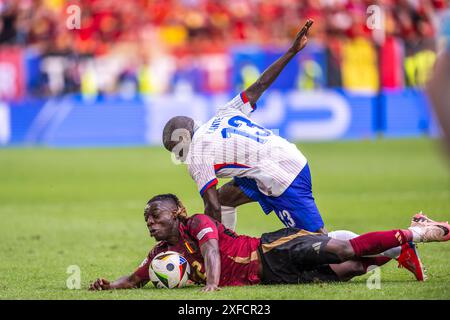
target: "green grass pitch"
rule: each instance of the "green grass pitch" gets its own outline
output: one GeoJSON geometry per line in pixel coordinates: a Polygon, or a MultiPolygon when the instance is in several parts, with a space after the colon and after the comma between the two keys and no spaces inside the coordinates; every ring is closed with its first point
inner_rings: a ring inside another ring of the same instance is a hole
{"type": "MultiPolygon", "coordinates": [[[[394,260],[381,268],[381,288],[369,290],[365,283],[370,275],[357,278],[348,283],[265,286],[226,288],[214,293],[200,293],[198,285],[176,290],[157,290],[150,284],[143,289],[106,292],[88,292],[87,287],[97,276],[112,280],[131,272],[137,267],[154,243],[148,234],[143,217],[143,209],[147,200],[155,194],[171,192],[179,195],[191,214],[202,210],[202,202],[184,166],[173,165],[167,152],[160,148],[84,149],[13,148],[0,150],[0,299],[450,299],[450,243],[418,245],[421,257],[428,270],[429,282],[418,283],[408,271],[398,268],[394,260]],[[78,265],[81,271],[82,290],[70,290],[66,288],[67,268],[71,265],[78,265]]],[[[438,220],[450,220],[450,178],[449,161],[441,154],[437,142],[424,139],[384,140],[301,144],[301,149],[309,160],[312,173],[314,194],[328,230],[347,229],[359,233],[384,229],[407,227],[413,214],[421,210],[438,220]]],[[[283,227],[274,214],[265,216],[257,205],[252,204],[239,208],[237,232],[257,236],[266,231],[272,231],[283,227]]]]}

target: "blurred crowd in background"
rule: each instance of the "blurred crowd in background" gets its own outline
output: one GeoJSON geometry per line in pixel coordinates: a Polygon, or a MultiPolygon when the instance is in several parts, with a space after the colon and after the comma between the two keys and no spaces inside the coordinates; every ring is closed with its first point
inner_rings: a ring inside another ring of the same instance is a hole
{"type": "Polygon", "coordinates": [[[268,53],[280,53],[286,49],[307,18],[312,18],[315,22],[309,37],[312,48],[324,55],[311,55],[312,59],[298,61],[299,81],[293,82],[292,87],[305,90],[332,87],[342,87],[352,90],[378,90],[382,88],[398,88],[423,85],[436,57],[437,47],[437,23],[440,14],[449,8],[449,1],[445,0],[244,0],[144,0],[118,1],[94,0],[67,1],[59,0],[0,0],[0,97],[7,98],[28,95],[59,95],[71,92],[80,92],[86,94],[121,94],[128,97],[137,94],[160,94],[181,90],[209,93],[229,92],[252,81],[271,62],[263,56],[268,53]],[[375,19],[367,10],[370,5],[378,5],[382,10],[381,28],[371,28],[368,20],[375,19]],[[68,10],[72,4],[80,8],[80,28],[69,29],[67,21],[75,11],[68,10]],[[236,55],[246,55],[248,63],[238,63],[236,55]]]}

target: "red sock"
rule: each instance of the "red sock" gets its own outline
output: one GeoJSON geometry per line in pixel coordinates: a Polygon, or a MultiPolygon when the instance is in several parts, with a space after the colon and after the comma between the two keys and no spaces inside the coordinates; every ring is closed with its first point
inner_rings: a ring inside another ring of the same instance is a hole
{"type": "Polygon", "coordinates": [[[390,261],[392,259],[391,258],[383,256],[378,256],[376,257],[363,257],[358,259],[363,265],[365,272],[367,272],[367,269],[371,266],[375,265],[377,266],[381,266],[390,261]]]}
{"type": "Polygon", "coordinates": [[[356,257],[360,257],[370,255],[375,255],[383,252],[389,249],[396,247],[405,243],[412,240],[412,232],[408,230],[390,230],[392,231],[373,232],[361,235],[357,237],[350,240],[349,241],[353,248],[356,257]]]}

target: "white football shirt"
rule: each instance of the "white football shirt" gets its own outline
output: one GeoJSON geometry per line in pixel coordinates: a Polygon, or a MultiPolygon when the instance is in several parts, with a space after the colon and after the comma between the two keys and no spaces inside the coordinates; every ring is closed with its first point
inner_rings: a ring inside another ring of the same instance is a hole
{"type": "Polygon", "coordinates": [[[217,184],[217,178],[245,177],[255,180],[259,190],[266,195],[276,197],[281,195],[290,185],[306,164],[307,160],[295,145],[250,120],[249,115],[257,108],[251,104],[242,92],[224,106],[220,108],[214,117],[197,129],[193,135],[186,161],[190,175],[196,183],[201,195],[211,187],[217,184]]]}

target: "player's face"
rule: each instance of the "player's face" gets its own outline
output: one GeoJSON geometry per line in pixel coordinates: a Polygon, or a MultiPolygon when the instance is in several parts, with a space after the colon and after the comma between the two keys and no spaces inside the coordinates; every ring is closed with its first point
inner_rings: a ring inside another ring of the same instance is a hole
{"type": "Polygon", "coordinates": [[[177,209],[176,205],[169,201],[156,201],[151,204],[149,209],[149,213],[147,219],[147,226],[151,236],[155,238],[157,241],[168,240],[172,236],[178,231],[176,223],[176,218],[174,215],[177,209]]]}

